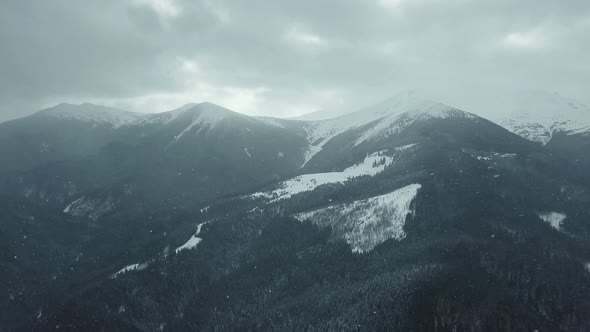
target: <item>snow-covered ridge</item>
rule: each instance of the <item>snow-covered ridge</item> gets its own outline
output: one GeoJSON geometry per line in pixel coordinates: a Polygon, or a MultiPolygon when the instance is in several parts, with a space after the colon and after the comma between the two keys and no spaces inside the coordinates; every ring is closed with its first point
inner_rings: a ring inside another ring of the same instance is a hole
{"type": "Polygon", "coordinates": [[[415,92],[411,91],[399,94],[382,102],[355,112],[331,119],[311,122],[305,127],[307,138],[311,146],[306,156],[306,163],[322,149],[323,145],[336,136],[349,130],[361,127],[374,122],[374,126],[370,128],[356,141],[356,145],[368,140],[398,132],[415,121],[433,118],[462,117],[476,117],[475,115],[461,111],[441,103],[436,102],[421,96],[415,92]]]}
{"type": "Polygon", "coordinates": [[[584,122],[578,120],[566,119],[560,119],[559,118],[542,120],[506,119],[500,121],[500,125],[512,132],[528,140],[540,143],[544,145],[550,141],[556,133],[561,133],[569,135],[590,133],[590,121],[584,122]]]}
{"type": "Polygon", "coordinates": [[[155,125],[162,125],[171,123],[177,119],[183,118],[189,124],[175,137],[179,138],[194,128],[206,127],[211,128],[225,119],[232,117],[239,117],[256,121],[263,121],[238,113],[234,112],[225,108],[209,102],[203,102],[201,103],[190,103],[171,111],[153,114],[129,112],[111,108],[90,104],[72,105],[74,104],[61,104],[37,113],[44,115],[67,120],[74,120],[91,123],[95,125],[106,125],[116,129],[121,127],[155,125]]]}
{"type": "Polygon", "coordinates": [[[279,188],[271,191],[255,193],[248,197],[259,198],[261,197],[269,199],[273,202],[289,198],[299,193],[307,191],[311,191],[322,185],[333,183],[343,183],[357,177],[366,175],[373,176],[383,171],[387,166],[391,165],[402,152],[413,147],[414,143],[409,145],[401,146],[390,150],[390,155],[386,155],[387,150],[377,152],[367,155],[363,161],[347,168],[341,172],[333,172],[309,174],[300,175],[279,184],[279,188]]]}
{"type": "Polygon", "coordinates": [[[68,104],[64,103],[37,113],[56,118],[68,120],[74,120],[101,125],[106,125],[114,128],[118,128],[124,126],[131,125],[150,115],[146,114],[136,113],[86,103],[78,105],[68,104]]]}
{"type": "MultiPolygon", "coordinates": [[[[217,105],[209,103],[202,103],[179,113],[182,113],[193,111],[191,115],[192,117],[192,122],[177,135],[175,136],[175,140],[177,140],[187,133],[196,128],[198,132],[204,129],[212,129],[219,123],[237,113],[235,113],[217,105]]],[[[178,117],[179,115],[174,116],[178,117]]]]}
{"type": "Polygon", "coordinates": [[[478,117],[473,114],[461,111],[442,104],[434,104],[430,105],[425,105],[423,108],[410,111],[397,115],[392,115],[383,119],[364,132],[362,134],[355,142],[355,146],[368,141],[373,141],[391,136],[401,132],[417,121],[423,121],[433,119],[458,118],[474,119],[478,117]]]}
{"type": "Polygon", "coordinates": [[[510,110],[510,115],[501,118],[495,119],[498,123],[510,131],[526,139],[543,144],[548,143],[556,133],[560,133],[568,135],[586,133],[590,133],[590,108],[580,102],[561,96],[556,93],[530,92],[530,91],[513,96],[508,100],[506,108],[510,110]]]}
{"type": "Polygon", "coordinates": [[[357,201],[351,203],[334,205],[314,211],[297,214],[293,216],[300,221],[308,220],[322,227],[331,227],[335,237],[344,239],[350,244],[354,252],[366,252],[388,239],[395,239],[399,240],[405,238],[404,226],[408,215],[414,215],[415,211],[410,207],[422,185],[418,184],[411,184],[387,194],[357,201]]]}

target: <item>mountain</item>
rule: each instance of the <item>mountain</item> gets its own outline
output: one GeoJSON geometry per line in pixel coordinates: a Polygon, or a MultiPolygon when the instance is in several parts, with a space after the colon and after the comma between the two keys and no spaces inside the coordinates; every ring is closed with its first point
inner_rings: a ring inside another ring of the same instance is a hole
{"type": "Polygon", "coordinates": [[[0,166],[1,171],[27,170],[51,162],[94,154],[102,147],[113,141],[113,136],[120,127],[141,116],[137,114],[89,104],[76,105],[66,104],[61,104],[25,118],[0,123],[0,151],[3,157],[3,162],[0,166]]]}
{"type": "MultiPolygon", "coordinates": [[[[0,239],[4,239],[0,279],[9,286],[1,318],[10,329],[123,330],[516,330],[583,330],[590,327],[590,176],[572,155],[565,140],[557,147],[557,135],[545,146],[528,140],[480,116],[410,93],[402,93],[362,110],[331,119],[311,121],[248,117],[209,103],[191,105],[169,112],[143,116],[121,125],[108,124],[109,142],[99,143],[93,153],[38,161],[39,167],[1,171],[3,200],[0,211],[6,222],[0,227],[0,239]],[[66,191],[67,180],[75,184],[75,190],[66,191]]],[[[24,128],[30,119],[18,120],[24,128]]]]}
{"type": "Polygon", "coordinates": [[[132,190],[134,194],[154,196],[165,194],[170,199],[190,191],[192,202],[246,189],[250,186],[260,185],[295,171],[301,163],[307,143],[298,135],[210,103],[201,103],[158,114],[135,114],[89,105],[60,105],[29,117],[2,124],[0,131],[5,139],[0,149],[0,154],[9,156],[4,171],[11,175],[4,178],[4,190],[24,196],[33,197],[64,208],[68,203],[81,198],[80,192],[86,192],[84,200],[106,200],[106,197],[90,198],[109,191],[122,192],[132,190]],[[216,190],[211,192],[211,184],[216,190]],[[169,187],[168,193],[162,190],[169,187]]]}
{"type": "MultiPolygon", "coordinates": [[[[146,245],[183,229],[182,224],[188,222],[180,217],[205,206],[207,202],[224,196],[250,190],[297,171],[302,163],[307,142],[300,136],[210,103],[201,103],[158,114],[136,114],[90,105],[60,105],[25,118],[0,124],[1,137],[0,155],[6,156],[0,176],[0,196],[9,198],[13,204],[3,206],[1,210],[7,216],[1,231],[8,239],[6,251],[9,261],[5,271],[9,277],[7,293],[35,293],[36,299],[44,299],[43,287],[60,293],[71,286],[75,289],[93,280],[93,271],[100,271],[125,261],[125,255],[151,255],[153,251],[143,249],[146,245]],[[44,249],[56,256],[38,264],[17,254],[25,245],[44,249]],[[76,238],[69,247],[58,240],[49,229],[64,224],[85,225],[68,228],[57,238],[76,238]],[[58,281],[41,279],[24,285],[15,281],[35,279],[28,266],[33,266],[45,275],[55,274],[58,281]],[[76,249],[82,256],[60,254],[76,249]],[[14,215],[15,206],[30,206],[14,215]],[[15,235],[28,237],[25,242],[11,237],[15,235]],[[13,270],[13,265],[23,263],[24,268],[13,270]],[[45,212],[34,215],[34,209],[45,212]],[[67,271],[72,265],[76,266],[72,272],[67,271]],[[40,234],[52,234],[49,239],[40,234]]],[[[16,298],[5,306],[27,307],[36,312],[28,297],[16,298]]],[[[15,321],[24,321],[18,316],[14,316],[15,321]]]]}
{"type": "Polygon", "coordinates": [[[547,144],[555,135],[589,135],[590,131],[590,108],[579,102],[569,98],[563,97],[556,93],[532,92],[529,91],[520,93],[508,98],[506,107],[511,113],[508,118],[499,119],[499,123],[511,131],[529,140],[543,144],[547,144]]]}
{"type": "Polygon", "coordinates": [[[590,108],[575,100],[560,95],[556,93],[550,93],[534,91],[516,93],[506,98],[505,106],[509,113],[508,117],[499,118],[495,120],[509,130],[529,140],[546,146],[552,153],[561,158],[571,160],[578,171],[585,174],[585,170],[590,168],[590,156],[587,152],[590,148],[590,108]]]}

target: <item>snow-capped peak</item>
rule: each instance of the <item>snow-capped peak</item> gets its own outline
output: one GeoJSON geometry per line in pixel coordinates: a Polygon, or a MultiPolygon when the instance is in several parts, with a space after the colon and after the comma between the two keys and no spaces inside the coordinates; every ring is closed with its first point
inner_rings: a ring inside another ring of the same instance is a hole
{"type": "Polygon", "coordinates": [[[230,118],[239,118],[250,119],[249,117],[232,111],[221,106],[208,102],[203,102],[189,107],[186,105],[176,110],[171,112],[172,117],[171,121],[175,119],[181,119],[189,118],[190,122],[179,134],[175,136],[175,140],[179,139],[187,133],[194,129],[200,130],[205,129],[211,129],[213,128],[223,121],[230,118]]]}
{"type": "Polygon", "coordinates": [[[198,105],[198,103],[188,103],[178,108],[171,111],[171,113],[180,113],[192,108],[198,105]]]}
{"type": "Polygon", "coordinates": [[[505,107],[508,111],[508,115],[495,120],[509,130],[527,139],[544,144],[550,141],[554,133],[575,134],[590,132],[590,108],[579,102],[562,96],[557,93],[548,93],[536,91],[523,92],[507,97],[505,107]]]}
{"type": "Polygon", "coordinates": [[[312,146],[306,156],[306,161],[308,161],[317,153],[321,150],[322,146],[332,138],[348,130],[361,127],[381,119],[384,119],[376,124],[364,134],[357,142],[358,145],[363,141],[374,138],[388,128],[402,116],[408,116],[416,120],[424,120],[430,118],[463,117],[476,117],[475,115],[464,112],[444,104],[429,99],[414,91],[408,91],[400,93],[377,104],[336,118],[312,122],[307,128],[308,140],[312,146]]]}
{"type": "Polygon", "coordinates": [[[74,120],[103,125],[108,125],[114,128],[118,128],[123,126],[132,124],[146,116],[145,114],[130,112],[117,109],[86,103],[78,105],[63,103],[37,113],[38,114],[66,120],[74,120]]]}

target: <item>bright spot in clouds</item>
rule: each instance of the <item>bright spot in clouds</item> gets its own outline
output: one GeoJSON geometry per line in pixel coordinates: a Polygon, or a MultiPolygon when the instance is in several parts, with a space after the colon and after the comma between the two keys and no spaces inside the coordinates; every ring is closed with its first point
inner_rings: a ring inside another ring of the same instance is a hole
{"type": "Polygon", "coordinates": [[[508,47],[522,49],[538,49],[544,47],[544,40],[540,30],[535,30],[527,32],[514,32],[509,34],[505,36],[503,40],[503,44],[508,47]]]}
{"type": "Polygon", "coordinates": [[[324,44],[324,41],[319,36],[302,30],[298,27],[292,27],[287,33],[287,38],[290,40],[300,44],[318,46],[324,44]]]}
{"type": "Polygon", "coordinates": [[[142,0],[142,2],[147,1],[150,6],[159,14],[163,16],[175,17],[178,16],[181,11],[181,9],[177,3],[173,0],[142,0]]]}

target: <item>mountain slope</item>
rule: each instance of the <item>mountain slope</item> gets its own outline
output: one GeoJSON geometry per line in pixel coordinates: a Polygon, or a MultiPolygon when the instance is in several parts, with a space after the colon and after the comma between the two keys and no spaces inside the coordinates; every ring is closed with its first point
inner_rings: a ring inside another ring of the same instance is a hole
{"type": "Polygon", "coordinates": [[[102,283],[69,300],[46,324],[89,329],[126,327],[144,330],[230,330],[241,329],[274,330],[322,329],[395,330],[482,330],[533,329],[562,330],[590,327],[590,275],[584,265],[590,260],[589,186],[578,180],[583,173],[568,159],[555,156],[549,148],[530,142],[485,119],[450,108],[413,108],[400,113],[385,108],[373,121],[331,127],[339,129],[298,173],[255,191],[212,201],[209,206],[189,214],[184,233],[151,244],[146,248],[180,248],[198,234],[198,245],[174,254],[167,250],[147,258],[133,257],[108,271],[112,274],[127,266],[150,261],[144,269],[131,271],[110,280],[106,274],[102,283]],[[544,216],[563,216],[557,228],[544,216]]]}
{"type": "MultiPolygon", "coordinates": [[[[51,301],[29,296],[29,310],[22,310],[22,327],[31,329],[124,330],[511,330],[569,330],[590,328],[590,223],[590,182],[584,182],[589,173],[568,156],[556,154],[552,146],[533,143],[481,117],[411,94],[402,94],[375,106],[339,118],[315,122],[246,117],[212,104],[190,105],[114,129],[118,138],[90,156],[62,161],[47,169],[18,173],[20,180],[10,181],[13,195],[25,184],[45,188],[45,197],[20,195],[24,202],[88,228],[68,233],[66,238],[84,238],[74,249],[83,254],[77,261],[64,252],[62,266],[74,268],[60,287],[47,286],[51,294],[64,294],[51,301]],[[78,184],[71,195],[65,191],[62,178],[78,184]],[[62,196],[61,204],[51,197],[62,196]]],[[[6,237],[19,233],[19,219],[14,217],[6,237]]]]}

